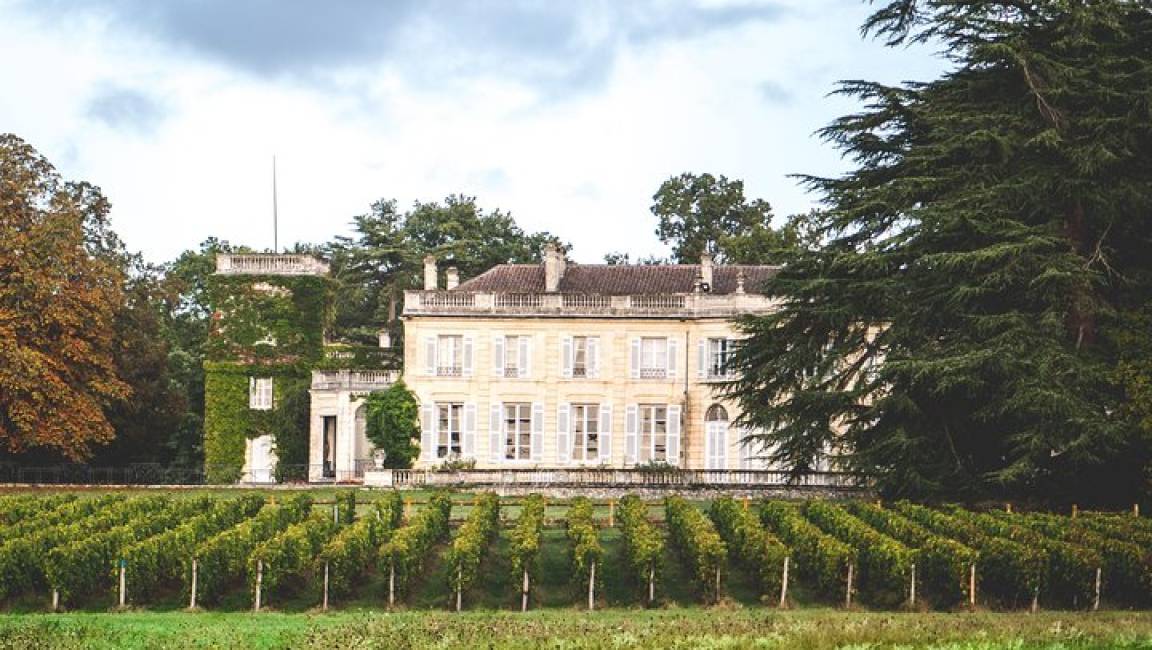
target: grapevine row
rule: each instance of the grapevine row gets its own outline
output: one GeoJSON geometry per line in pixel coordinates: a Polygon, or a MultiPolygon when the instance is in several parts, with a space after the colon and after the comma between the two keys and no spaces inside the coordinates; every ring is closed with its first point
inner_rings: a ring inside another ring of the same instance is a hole
{"type": "Polygon", "coordinates": [[[666,501],[666,518],[670,539],[682,558],[689,563],[691,572],[698,589],[704,594],[706,599],[715,602],[719,600],[720,592],[721,572],[727,560],[727,548],[710,520],[699,510],[680,497],[668,497],[666,501]]]}

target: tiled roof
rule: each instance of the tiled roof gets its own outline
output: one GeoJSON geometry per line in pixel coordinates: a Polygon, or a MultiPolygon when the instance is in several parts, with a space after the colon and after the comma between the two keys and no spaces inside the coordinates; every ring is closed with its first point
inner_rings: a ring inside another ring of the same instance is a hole
{"type": "MultiPolygon", "coordinates": [[[[559,292],[610,295],[693,293],[695,280],[700,272],[700,265],[611,265],[577,264],[569,262],[559,285],[559,292]]],[[[545,274],[543,265],[506,264],[495,267],[458,285],[457,291],[523,293],[539,293],[545,291],[545,274]]],[[[779,267],[751,265],[715,265],[713,269],[712,294],[726,294],[735,292],[738,273],[742,270],[744,275],[745,291],[756,294],[758,286],[776,273],[779,267]]]]}

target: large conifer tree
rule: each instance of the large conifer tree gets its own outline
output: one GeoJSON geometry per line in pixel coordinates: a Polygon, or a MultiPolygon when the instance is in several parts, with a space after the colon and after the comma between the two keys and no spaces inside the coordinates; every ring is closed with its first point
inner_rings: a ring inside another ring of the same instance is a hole
{"type": "Polygon", "coordinates": [[[890,495],[974,497],[1006,492],[1086,501],[1129,499],[1148,488],[1149,434],[1140,426],[1128,394],[1143,384],[1131,378],[1134,330],[1152,294],[1152,13],[1147,2],[1068,0],[976,2],[896,0],[876,10],[863,29],[896,45],[916,40],[940,44],[953,65],[937,81],[890,86],[862,81],[844,82],[839,91],[864,102],[862,112],[836,120],[821,134],[852,158],[856,169],[839,178],[804,178],[823,197],[827,207],[804,223],[822,238],[820,248],[799,252],[766,288],[784,300],[779,312],[742,321],[749,340],[735,360],[743,378],[729,386],[745,410],[746,423],[760,429],[773,459],[800,473],[829,455],[845,467],[872,477],[890,495]]]}

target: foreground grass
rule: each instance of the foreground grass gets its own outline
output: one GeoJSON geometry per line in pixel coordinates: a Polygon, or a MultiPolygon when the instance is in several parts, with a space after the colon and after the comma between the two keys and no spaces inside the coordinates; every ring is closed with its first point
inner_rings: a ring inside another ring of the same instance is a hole
{"type": "Polygon", "coordinates": [[[1131,612],[1008,614],[913,614],[845,612],[830,610],[771,611],[760,609],[690,609],[655,610],[539,611],[526,614],[502,612],[342,612],[329,614],[231,613],[197,613],[45,614],[0,616],[0,648],[333,648],[603,648],[945,648],[968,649],[1003,648],[1152,648],[1152,614],[1131,612]]]}

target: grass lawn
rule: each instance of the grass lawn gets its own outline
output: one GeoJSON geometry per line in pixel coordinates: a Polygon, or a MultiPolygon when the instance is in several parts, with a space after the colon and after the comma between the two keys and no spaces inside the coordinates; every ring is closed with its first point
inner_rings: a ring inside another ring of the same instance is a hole
{"type": "Polygon", "coordinates": [[[385,613],[378,611],[341,611],[328,614],[135,612],[112,614],[77,613],[0,616],[0,648],[322,648],[649,648],[945,648],[968,649],[1007,648],[1152,648],[1152,614],[1128,612],[1080,613],[971,613],[949,614],[869,613],[816,609],[779,612],[761,608],[672,608],[655,610],[612,609],[589,613],[573,609],[535,611],[527,613],[477,611],[455,614],[439,611],[385,613]]]}

